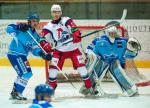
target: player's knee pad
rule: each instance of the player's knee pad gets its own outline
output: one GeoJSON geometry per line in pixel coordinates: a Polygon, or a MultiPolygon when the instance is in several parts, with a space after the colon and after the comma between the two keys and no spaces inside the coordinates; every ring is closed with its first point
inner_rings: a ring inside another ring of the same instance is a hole
{"type": "Polygon", "coordinates": [[[48,84],[54,89],[56,89],[57,85],[57,78],[49,78],[48,84]]]}
{"type": "Polygon", "coordinates": [[[87,70],[85,66],[81,67],[78,67],[77,70],[80,74],[82,78],[83,77],[84,77],[88,75],[88,74],[87,70]]]}
{"type": "Polygon", "coordinates": [[[58,73],[58,70],[56,69],[50,68],[49,73],[49,78],[56,78],[58,73]]]}

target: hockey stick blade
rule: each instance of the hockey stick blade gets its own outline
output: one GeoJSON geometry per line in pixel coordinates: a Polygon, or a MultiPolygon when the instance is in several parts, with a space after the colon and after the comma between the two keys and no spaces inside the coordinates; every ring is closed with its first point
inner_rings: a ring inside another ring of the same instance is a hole
{"type": "Polygon", "coordinates": [[[141,87],[150,86],[150,81],[146,81],[148,82],[141,82],[134,84],[138,87],[141,87]]]}
{"type": "Polygon", "coordinates": [[[127,9],[124,9],[123,12],[120,22],[120,23],[124,22],[125,19],[127,15],[127,9]]]}
{"type": "Polygon", "coordinates": [[[25,100],[12,100],[12,104],[29,104],[30,103],[31,104],[33,100],[34,99],[29,99],[25,100]]]}

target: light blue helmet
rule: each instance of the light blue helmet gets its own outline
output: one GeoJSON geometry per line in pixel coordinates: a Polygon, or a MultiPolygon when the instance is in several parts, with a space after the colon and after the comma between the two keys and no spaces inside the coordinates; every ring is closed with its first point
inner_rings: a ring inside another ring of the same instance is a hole
{"type": "Polygon", "coordinates": [[[30,13],[27,18],[28,20],[29,21],[33,19],[40,20],[40,19],[37,13],[35,12],[31,13],[30,13]]]}
{"type": "Polygon", "coordinates": [[[54,89],[48,85],[46,84],[41,84],[37,86],[36,85],[35,91],[35,95],[39,95],[44,94],[53,95],[54,93],[54,89]]]}

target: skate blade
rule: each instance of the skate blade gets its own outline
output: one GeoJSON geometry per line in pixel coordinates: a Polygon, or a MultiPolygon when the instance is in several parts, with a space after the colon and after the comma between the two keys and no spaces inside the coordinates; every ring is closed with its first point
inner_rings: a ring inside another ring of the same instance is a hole
{"type": "Polygon", "coordinates": [[[12,104],[27,104],[32,103],[33,100],[32,99],[22,100],[12,99],[12,104]]]}

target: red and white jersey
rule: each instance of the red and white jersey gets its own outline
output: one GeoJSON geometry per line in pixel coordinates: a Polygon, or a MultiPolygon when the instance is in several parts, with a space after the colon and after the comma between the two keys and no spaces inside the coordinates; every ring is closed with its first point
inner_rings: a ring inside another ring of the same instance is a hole
{"type": "MultiPolygon", "coordinates": [[[[52,45],[52,47],[55,46],[56,46],[56,47],[72,38],[71,33],[72,35],[71,28],[72,26],[76,26],[71,19],[72,18],[66,17],[61,17],[61,19],[58,24],[51,22],[49,22],[45,27],[44,25],[43,31],[44,33],[43,34],[51,45],[52,45]],[[53,45],[52,44],[53,42],[53,45]]],[[[57,48],[56,49],[62,52],[72,51],[76,49],[77,49],[77,47],[76,43],[71,42],[67,44],[57,48]]]]}

